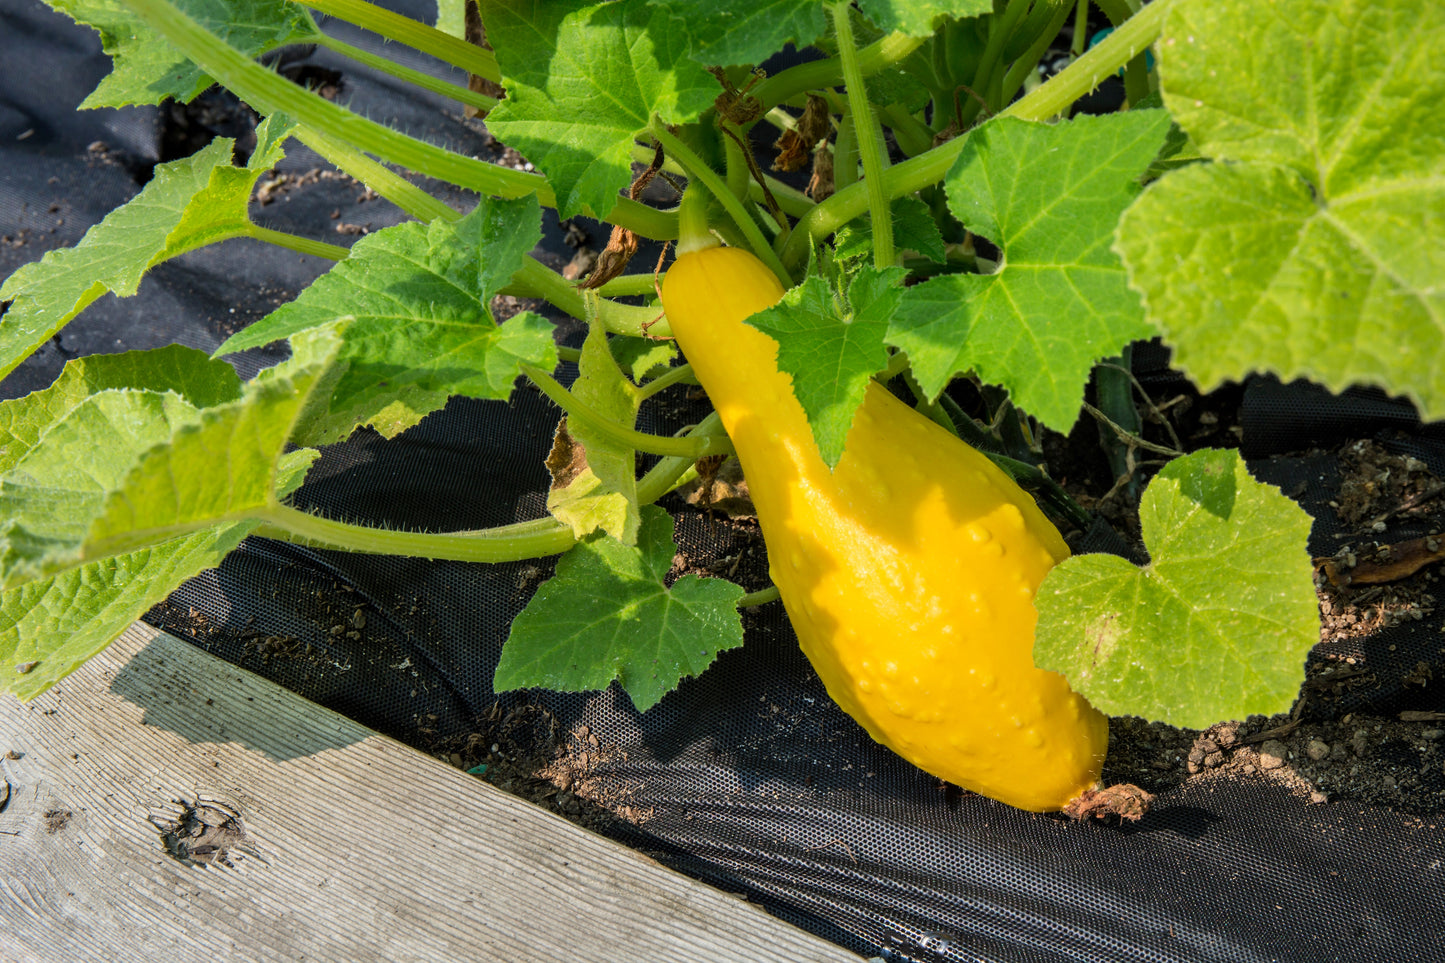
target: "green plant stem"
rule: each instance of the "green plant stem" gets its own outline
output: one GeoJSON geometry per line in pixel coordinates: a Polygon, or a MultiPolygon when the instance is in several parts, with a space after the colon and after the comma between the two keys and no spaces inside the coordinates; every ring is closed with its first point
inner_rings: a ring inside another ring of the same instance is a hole
{"type": "Polygon", "coordinates": [[[655,288],[660,280],[650,271],[620,275],[604,284],[596,291],[604,297],[649,296],[655,294],[655,288]]]}
{"type": "MultiPolygon", "coordinates": [[[[1151,86],[1146,54],[1141,53],[1129,61],[1124,70],[1126,98],[1130,105],[1136,104],[1150,93],[1151,86]]],[[[1125,0],[1098,0],[1098,5],[1116,29],[1136,15],[1138,6],[1125,0]]]]}
{"type": "Polygon", "coordinates": [[[1085,51],[1088,38],[1088,15],[1090,7],[1090,0],[1077,0],[1075,14],[1074,33],[1070,49],[1071,54],[1075,59],[1085,51]]]}
{"type": "MultiPolygon", "coordinates": [[[[220,83],[261,113],[281,112],[296,121],[346,143],[366,145],[369,152],[410,169],[435,176],[467,188],[503,197],[517,197],[536,192],[550,205],[556,202],[542,175],[511,170],[450,152],[397,132],[317,96],[256,63],[214,36],[167,0],[125,0],[132,10],[145,22],[220,83]]],[[[344,4],[357,4],[360,0],[334,0],[344,4]]]]}
{"type": "Polygon", "coordinates": [[[244,234],[251,238],[305,254],[336,261],[345,259],[349,254],[349,248],[251,224],[244,234]]]}
{"type": "Polygon", "coordinates": [[[674,384],[685,382],[697,384],[690,364],[684,364],[669,369],[665,373],[641,386],[638,390],[639,397],[643,400],[650,398],[674,384]]]}
{"type": "MultiPolygon", "coordinates": [[[[1095,397],[1098,410],[1106,417],[1111,425],[1134,437],[1142,436],[1142,420],[1134,403],[1133,379],[1130,373],[1132,349],[1127,345],[1119,357],[1105,360],[1094,367],[1095,397]]],[[[1118,479],[1130,474],[1129,458],[1130,446],[1115,430],[1108,430],[1102,422],[1098,427],[1100,442],[1107,456],[1113,477],[1118,479]]],[[[1139,479],[1131,476],[1126,486],[1131,496],[1137,493],[1139,479]]]]}
{"type": "Polygon", "coordinates": [[[751,171],[744,156],[744,150],[736,136],[728,136],[729,131],[725,128],[722,136],[726,160],[726,182],[729,194],[738,198],[745,198],[749,196],[749,188],[752,181],[751,171]]]}
{"type": "Polygon", "coordinates": [[[725,436],[689,437],[676,438],[653,435],[631,429],[601,415],[577,398],[546,371],[531,365],[523,364],[520,369],[546,396],[565,411],[569,417],[585,424],[614,443],[645,453],[696,459],[710,454],[731,453],[732,446],[725,436]]]}
{"type": "MultiPolygon", "coordinates": [[[[844,80],[841,64],[836,59],[828,58],[791,67],[763,81],[754,89],[753,94],[767,110],[807,91],[834,87],[844,80]]],[[[865,77],[903,61],[925,42],[926,37],[911,37],[901,33],[892,33],[857,51],[858,68],[865,77]]]]}
{"type": "Polygon", "coordinates": [[[763,589],[743,595],[737,602],[737,608],[754,607],[780,599],[780,590],[774,585],[763,589]]]}
{"type": "Polygon", "coordinates": [[[1043,120],[1060,114],[1080,97],[1088,93],[1133,58],[1141,55],[1159,37],[1165,17],[1177,0],[1153,0],[1096,46],[1087,51],[1067,68],[1014,103],[1002,113],[1024,119],[1043,120]]]}
{"type": "Polygon", "coordinates": [[[896,261],[891,213],[885,178],[887,163],[881,130],[869,100],[855,44],[851,21],[851,2],[837,0],[829,8],[834,25],[850,112],[853,117],[872,223],[874,266],[880,269],[892,266],[896,261]]]}
{"type": "Polygon", "coordinates": [[[345,173],[356,179],[412,217],[425,222],[440,218],[449,221],[459,220],[463,215],[377,161],[348,144],[308,127],[297,127],[294,136],[345,173]]]}
{"type": "Polygon", "coordinates": [[[495,99],[472,91],[465,87],[449,82],[346,43],[327,34],[319,33],[317,42],[328,49],[421,88],[473,107],[484,113],[491,110],[498,103],[495,99]]]}
{"type": "MultiPolygon", "coordinates": [[[[368,186],[412,216],[427,222],[438,218],[448,221],[458,221],[463,215],[360,151],[312,129],[300,127],[296,136],[342,170],[368,186]]],[[[528,257],[502,293],[541,298],[575,317],[587,317],[587,306],[584,297],[574,284],[532,257],[528,257]]],[[[649,308],[619,304],[603,299],[596,306],[597,316],[607,330],[619,333],[638,335],[653,328],[659,312],[649,308]]],[[[653,332],[663,336],[669,332],[664,323],[653,332]]]]}
{"type": "Polygon", "coordinates": [[[684,168],[690,178],[699,182],[715,198],[719,201],[747,240],[754,253],[772,269],[785,287],[791,287],[792,281],[757,224],[748,213],[741,199],[732,193],[723,179],[677,137],[671,133],[660,119],[654,118],[651,131],[663,146],[665,151],[684,168]]]}
{"type": "Polygon", "coordinates": [[[1037,33],[1031,45],[1010,67],[1002,82],[1002,98],[1004,103],[1012,98],[1036,69],[1038,64],[1063,26],[1071,11],[1064,3],[1053,10],[1052,19],[1037,33]]]}
{"type": "Polygon", "coordinates": [[[320,517],[276,502],[258,515],[264,526],[255,534],[362,553],[470,562],[500,563],[554,555],[568,550],[577,541],[571,529],[550,518],[470,533],[433,533],[384,530],[320,517]]]}
{"type": "MultiPolygon", "coordinates": [[[[576,285],[529,255],[507,286],[501,288],[501,293],[517,296],[542,298],[561,310],[577,318],[588,318],[588,305],[584,294],[576,285]]],[[[599,299],[595,307],[596,316],[608,332],[638,336],[667,337],[671,331],[661,319],[659,310],[652,307],[620,304],[603,298],[599,299]]]]}
{"type": "Polygon", "coordinates": [[[880,110],[880,115],[887,123],[903,153],[908,156],[916,156],[933,147],[934,132],[901,105],[894,103],[880,110]]]}
{"type": "MultiPolygon", "coordinates": [[[[1001,114],[1027,120],[1042,120],[1058,115],[1158,38],[1164,18],[1175,0],[1153,0],[1134,17],[1060,73],[1010,105],[1001,114]]],[[[798,221],[780,255],[784,265],[793,268],[805,263],[810,246],[869,209],[869,198],[861,183],[842,188],[798,221]]],[[[962,150],[967,138],[966,134],[890,167],[887,186],[890,197],[902,197],[941,181],[962,150]]]]}
{"type": "MultiPolygon", "coordinates": [[[[972,87],[979,95],[984,97],[990,110],[997,111],[1001,105],[997,99],[993,86],[995,76],[1002,76],[1003,71],[1000,64],[1004,48],[1030,7],[1030,0],[1009,0],[1001,14],[995,14],[990,21],[987,42],[976,71],[972,87]]],[[[962,109],[963,124],[966,128],[971,122],[983,105],[974,100],[962,109]]]]}
{"type": "Polygon", "coordinates": [[[304,5],[316,11],[356,25],[385,37],[405,44],[477,76],[499,83],[502,79],[497,61],[492,52],[415,20],[362,0],[302,0],[304,5]]]}
{"type": "Polygon", "coordinates": [[[853,118],[851,113],[845,113],[842,117],[838,130],[834,153],[834,193],[857,183],[858,162],[857,143],[853,118]]]}
{"type": "MultiPolygon", "coordinates": [[[[796,218],[802,216],[812,209],[814,203],[806,194],[775,178],[765,175],[764,183],[784,212],[796,218]]],[[[749,198],[756,203],[764,203],[763,186],[754,181],[749,184],[749,198]]]]}
{"type": "MultiPolygon", "coordinates": [[[[253,518],[261,522],[256,535],[302,544],[365,553],[487,563],[511,562],[557,554],[568,550],[577,541],[571,529],[550,517],[482,530],[446,533],[419,533],[379,529],[327,519],[274,502],[253,518]]],[[[637,494],[639,504],[651,504],[668,493],[696,460],[688,457],[664,457],[638,481],[637,494]]],[[[714,412],[697,425],[688,437],[692,439],[723,437],[720,417],[714,412]]]]}

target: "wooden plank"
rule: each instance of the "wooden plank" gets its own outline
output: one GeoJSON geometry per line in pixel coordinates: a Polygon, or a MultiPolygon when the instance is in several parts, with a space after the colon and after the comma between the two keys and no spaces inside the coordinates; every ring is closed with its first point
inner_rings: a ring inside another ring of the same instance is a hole
{"type": "Polygon", "coordinates": [[[12,749],[20,758],[0,760],[10,796],[0,816],[0,960],[211,961],[215,959],[378,961],[854,961],[860,958],[771,917],[757,907],[703,885],[138,622],[110,648],[31,705],[0,698],[0,755],[12,749]]]}

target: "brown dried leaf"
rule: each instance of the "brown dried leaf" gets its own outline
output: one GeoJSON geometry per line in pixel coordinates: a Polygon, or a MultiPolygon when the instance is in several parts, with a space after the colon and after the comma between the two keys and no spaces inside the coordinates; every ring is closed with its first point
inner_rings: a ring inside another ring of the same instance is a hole
{"type": "Polygon", "coordinates": [[[565,489],[588,467],[585,447],[570,434],[567,425],[567,420],[564,415],[556,427],[552,448],[544,462],[552,478],[551,490],[555,491],[565,489]]]}
{"type": "Polygon", "coordinates": [[[636,234],[630,230],[619,226],[614,226],[607,246],[596,258],[595,266],[592,272],[580,286],[585,289],[595,289],[622,274],[638,249],[639,243],[636,234]]]}
{"type": "Polygon", "coordinates": [[[1389,583],[1409,577],[1427,565],[1445,558],[1445,535],[1435,534],[1397,543],[1377,546],[1368,554],[1344,552],[1336,556],[1313,559],[1316,565],[1322,569],[1332,584],[1340,588],[1356,585],[1389,583]]]}

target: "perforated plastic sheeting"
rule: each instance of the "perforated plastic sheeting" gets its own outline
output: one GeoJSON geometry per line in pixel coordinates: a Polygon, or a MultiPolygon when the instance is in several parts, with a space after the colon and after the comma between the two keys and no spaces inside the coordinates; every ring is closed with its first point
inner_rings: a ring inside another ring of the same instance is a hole
{"type": "MultiPolygon", "coordinates": [[[[150,616],[155,623],[386,733],[465,760],[559,750],[578,764],[557,777],[557,799],[610,812],[598,827],[685,872],[760,903],[772,912],[866,955],[892,960],[1105,961],[1299,961],[1445,959],[1439,908],[1445,904],[1445,813],[1405,813],[1355,802],[1315,804],[1271,781],[1226,775],[1190,780],[1163,794],[1145,821],[1133,826],[1075,825],[1058,816],[1028,814],[946,788],[876,745],[828,700],[775,604],[746,613],[747,643],[641,715],[621,692],[492,694],[490,682],[509,623],[551,568],[551,561],[485,566],[319,552],[252,538],[220,566],[187,584],[150,616]]],[[[138,185],[160,148],[154,113],[138,111],[122,136],[112,114],[71,114],[87,84],[34,83],[52,63],[95,77],[96,45],[36,2],[0,0],[0,56],[23,42],[32,77],[17,79],[7,59],[0,113],[0,233],[23,242],[0,249],[3,273],[78,235],[138,185]],[[143,163],[95,166],[89,143],[106,138],[143,163]],[[38,236],[49,227],[38,212],[66,218],[56,235],[38,236]]],[[[326,451],[297,498],[307,508],[356,521],[436,529],[474,528],[542,515],[547,479],[542,463],[558,413],[525,388],[506,404],[458,400],[390,443],[366,431],[326,451]]],[[[158,271],[129,302],[105,298],[65,331],[58,343],[0,385],[7,397],[49,382],[64,355],[180,342],[211,349],[231,330],[290,296],[326,265],[250,242],[231,242],[158,271]]],[[[1267,418],[1246,391],[1243,440],[1255,474],[1296,495],[1317,518],[1328,518],[1331,458],[1291,444],[1291,427],[1316,407],[1288,404],[1267,418]]],[[[1439,615],[1367,644],[1384,681],[1339,711],[1394,713],[1402,709],[1443,709],[1441,686],[1390,686],[1388,666],[1437,655],[1439,615]]],[[[340,181],[318,181],[257,212],[261,222],[324,237],[332,208],[379,228],[400,215],[340,181]]],[[[766,566],[756,531],[672,503],[682,550],[694,560],[738,559],[737,577],[761,585],[766,566]]],[[[481,136],[446,119],[448,107],[422,96],[404,102],[363,70],[328,61],[343,70],[347,94],[369,117],[433,118],[438,138],[481,136]]],[[[1395,407],[1385,421],[1351,414],[1350,434],[1406,446],[1444,475],[1442,452],[1429,430],[1402,439],[1395,407]]],[[[647,428],[668,431],[697,412],[649,408],[647,428]]],[[[294,144],[288,170],[310,171],[319,160],[294,144]]],[[[1335,534],[1320,523],[1311,550],[1329,555],[1335,534]]]]}

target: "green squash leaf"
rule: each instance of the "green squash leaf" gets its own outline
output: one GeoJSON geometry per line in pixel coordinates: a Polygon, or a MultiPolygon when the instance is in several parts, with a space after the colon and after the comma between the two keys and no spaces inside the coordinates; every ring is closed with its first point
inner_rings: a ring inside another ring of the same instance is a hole
{"type": "Polygon", "coordinates": [[[932,34],[939,20],[945,17],[961,19],[994,12],[993,0],[859,0],[858,6],[882,30],[889,33],[897,31],[913,36],[928,36],[932,34]]]}
{"type": "Polygon", "coordinates": [[[676,553],[672,520],[663,509],[646,505],[636,547],[627,546],[607,535],[595,535],[577,545],[560,559],[554,577],[541,585],[523,612],[514,621],[493,681],[496,692],[534,686],[563,691],[602,689],[617,679],[641,712],[650,708],[685,677],[699,674],[714,661],[718,653],[743,644],[741,618],[736,606],[744,591],[732,582],[688,574],[667,585],[665,581],[676,553]]]}
{"type": "Polygon", "coordinates": [[[1150,335],[1137,299],[1127,288],[1122,265],[1110,246],[1118,218],[1138,191],[1138,179],[1160,150],[1170,124],[1163,111],[1134,111],[1049,125],[998,117],[972,133],[945,181],[951,210],[967,228],[998,245],[1003,259],[995,274],[947,274],[906,289],[887,341],[907,352],[918,382],[935,399],[955,374],[972,370],[986,382],[1005,386],[1015,404],[1049,427],[1066,433],[1078,418],[1090,369],[1098,359],[1116,354],[1127,342],[1150,335]]]}
{"type": "Polygon", "coordinates": [[[1117,245],[1150,319],[1174,349],[1173,361],[1205,390],[1255,371],[1271,371],[1286,380],[1304,376],[1336,391],[1357,383],[1375,384],[1414,399],[1426,420],[1445,416],[1445,130],[1445,73],[1438,66],[1445,6],[1413,0],[1282,0],[1264,7],[1244,0],[1185,0],[1171,7],[1158,48],[1164,101],[1198,150],[1212,160],[1168,173],[1143,193],[1119,224],[1117,245]]]}
{"type": "MultiPolygon", "coordinates": [[[[640,521],[637,498],[635,450],[610,440],[580,419],[568,419],[568,427],[574,439],[585,448],[586,468],[572,485],[549,492],[548,508],[556,518],[568,524],[579,538],[600,528],[626,545],[636,544],[640,521]]],[[[580,355],[579,376],[570,389],[576,399],[603,418],[633,428],[642,401],[638,390],[628,381],[611,353],[606,333],[599,322],[591,326],[580,355]]]]}
{"type": "Polygon", "coordinates": [[[215,352],[219,355],[244,350],[346,319],[338,361],[315,408],[307,411],[295,441],[317,445],[346,438],[357,425],[368,424],[390,438],[444,405],[452,394],[489,399],[506,399],[525,362],[550,370],[558,361],[550,322],[527,311],[498,326],[490,313],[490,300],[511,278],[540,237],[540,210],[535,196],[510,201],[486,198],[460,221],[409,222],[379,231],[356,242],[349,255],[292,301],[234,335],[215,352]]]}
{"type": "Polygon", "coordinates": [[[756,314],[747,321],[779,342],[778,367],[792,377],[794,393],[806,411],[820,454],[831,468],[843,453],[845,440],[870,379],[889,362],[883,337],[903,295],[904,269],[863,267],[852,279],[845,296],[836,294],[823,278],[813,275],[785,294],[781,303],[756,314]]]}
{"type": "Polygon", "coordinates": [[[742,3],[719,3],[714,0],[648,0],[652,5],[665,8],[686,31],[691,41],[690,56],[701,64],[726,66],[761,63],[790,43],[800,48],[807,46],[822,35],[827,27],[824,5],[814,0],[752,0],[742,3]]]}
{"type": "Polygon", "coordinates": [[[631,148],[657,115],[668,124],[687,123],[711,106],[720,88],[700,64],[686,58],[686,30],[663,9],[650,8],[641,0],[584,4],[573,0],[481,0],[483,20],[498,57],[507,96],[487,117],[487,128],[544,172],[555,191],[559,216],[606,216],[631,180],[631,148]]]}
{"type": "Polygon", "coordinates": [[[1319,640],[1319,615],[1308,543],[1311,517],[1273,487],[1254,481],[1235,451],[1204,450],[1166,464],[1145,491],[1140,508],[1143,536],[1152,561],[1141,569],[1113,555],[1081,555],[1064,560],[1047,575],[1036,597],[1039,618],[1034,652],[1037,665],[1065,674],[1073,688],[1106,714],[1137,716],[1186,728],[1204,728],[1217,722],[1287,711],[1299,693],[1307,653],[1319,640]]]}
{"type": "Polygon", "coordinates": [[[190,578],[219,564],[255,525],[251,523],[238,523],[197,532],[131,553],[102,559],[0,593],[0,693],[10,693],[26,701],[38,696],[108,645],[137,619],[190,578]]]}

